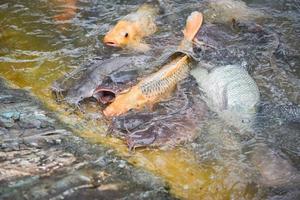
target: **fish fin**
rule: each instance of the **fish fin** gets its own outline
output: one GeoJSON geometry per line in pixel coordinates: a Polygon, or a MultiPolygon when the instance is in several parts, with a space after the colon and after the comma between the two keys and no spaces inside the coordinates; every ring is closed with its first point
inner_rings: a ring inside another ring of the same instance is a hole
{"type": "Polygon", "coordinates": [[[198,32],[202,24],[203,20],[203,16],[201,12],[193,11],[195,12],[192,12],[188,18],[187,17],[186,26],[184,30],[183,29],[184,38],[185,40],[192,41],[198,32]]]}
{"type": "Polygon", "coordinates": [[[191,51],[193,47],[193,42],[194,38],[198,32],[201,26],[203,21],[203,17],[202,13],[195,11],[194,12],[193,11],[187,19],[185,29],[182,31],[184,35],[184,39],[181,42],[178,48],[178,50],[183,51],[191,51]]]}

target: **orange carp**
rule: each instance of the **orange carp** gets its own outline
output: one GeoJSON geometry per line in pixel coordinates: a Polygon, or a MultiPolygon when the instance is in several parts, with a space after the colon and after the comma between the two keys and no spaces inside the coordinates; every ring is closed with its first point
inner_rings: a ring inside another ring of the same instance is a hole
{"type": "Polygon", "coordinates": [[[77,8],[76,4],[77,0],[57,0],[55,1],[59,2],[64,9],[63,10],[61,13],[62,14],[55,15],[54,18],[57,21],[64,21],[72,19],[76,14],[77,8]]]}
{"type": "Polygon", "coordinates": [[[126,48],[133,49],[139,51],[145,51],[149,50],[149,46],[143,42],[143,38],[152,34],[156,32],[157,28],[155,22],[155,18],[158,13],[158,9],[148,4],[145,4],[139,8],[136,12],[129,14],[124,17],[106,34],[103,40],[106,45],[114,47],[126,48]]]}
{"type": "MultiPolygon", "coordinates": [[[[112,103],[103,111],[104,115],[108,117],[117,116],[127,112],[132,109],[140,110],[147,106],[150,107],[156,103],[170,96],[176,87],[177,83],[185,78],[189,74],[190,68],[190,59],[188,55],[184,54],[180,54],[174,59],[168,63],[163,66],[160,70],[154,73],[142,80],[136,85],[131,88],[120,93],[112,103]]],[[[192,47],[192,43],[195,36],[202,25],[203,17],[200,12],[194,12],[188,17],[184,31],[183,29],[184,37],[179,47],[179,50],[188,48],[192,47]]]]}

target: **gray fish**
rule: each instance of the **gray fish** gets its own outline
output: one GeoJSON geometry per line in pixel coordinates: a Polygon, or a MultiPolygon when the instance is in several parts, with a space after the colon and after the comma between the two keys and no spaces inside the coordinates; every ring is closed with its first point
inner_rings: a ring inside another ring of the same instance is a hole
{"type": "Polygon", "coordinates": [[[85,99],[93,96],[102,103],[106,103],[104,96],[106,95],[110,102],[112,97],[121,89],[125,89],[126,85],[133,80],[136,80],[138,76],[141,76],[141,74],[146,73],[152,66],[143,64],[148,61],[152,59],[149,56],[141,55],[140,56],[124,57],[118,57],[109,59],[104,61],[102,60],[94,60],[87,64],[78,68],[70,73],[61,78],[54,83],[51,88],[57,99],[57,100],[64,101],[72,105],[78,105],[81,101],[85,99]]]}

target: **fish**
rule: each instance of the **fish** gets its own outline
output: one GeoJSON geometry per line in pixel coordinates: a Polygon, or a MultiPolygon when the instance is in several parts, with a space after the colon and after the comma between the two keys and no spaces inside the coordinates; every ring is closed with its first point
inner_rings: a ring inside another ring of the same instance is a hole
{"type": "MultiPolygon", "coordinates": [[[[228,125],[235,128],[233,132],[225,129],[215,129],[220,126],[220,122],[216,122],[210,121],[210,125],[207,129],[210,134],[219,139],[220,143],[227,147],[234,147],[242,151],[246,147],[252,149],[246,153],[251,163],[260,174],[260,184],[270,187],[289,187],[299,184],[300,177],[296,169],[282,156],[271,149],[269,141],[281,140],[288,137],[287,133],[295,134],[297,131],[293,126],[298,126],[300,121],[300,109],[299,105],[289,103],[289,105],[279,105],[265,101],[265,97],[261,101],[259,88],[257,84],[246,69],[245,64],[239,64],[237,55],[222,56],[225,48],[227,52],[230,47],[223,48],[226,44],[221,41],[227,41],[223,38],[217,36],[222,35],[213,26],[212,29],[206,33],[207,37],[203,37],[203,28],[201,31],[201,38],[211,39],[217,38],[214,41],[218,48],[202,51],[201,61],[198,66],[193,68],[190,73],[197,81],[199,89],[205,94],[203,99],[210,110],[216,113],[222,124],[228,125]],[[238,133],[240,139],[243,138],[240,142],[232,137],[234,133],[238,133]],[[225,137],[220,135],[227,133],[225,137]],[[286,126],[281,126],[286,122],[286,126]],[[279,134],[277,135],[277,129],[279,134]]],[[[240,49],[247,54],[243,54],[243,62],[245,57],[250,55],[251,51],[258,55],[264,51],[271,51],[278,48],[277,36],[270,31],[254,23],[244,22],[238,22],[234,28],[238,28],[239,32],[243,32],[242,41],[247,44],[247,49],[240,49]],[[259,50],[253,51],[254,48],[260,48],[259,50]]],[[[285,146],[291,147],[295,145],[286,144],[288,140],[284,139],[285,146]]],[[[246,60],[251,62],[251,58],[246,60]]],[[[235,52],[234,50],[229,52],[235,52]]]]}
{"type": "Polygon", "coordinates": [[[104,104],[108,103],[113,100],[115,95],[126,88],[128,88],[136,82],[130,83],[136,80],[139,76],[143,76],[144,74],[148,74],[153,71],[154,67],[141,65],[141,63],[150,62],[154,61],[154,58],[146,55],[135,55],[137,56],[123,57],[114,57],[109,59],[103,60],[95,58],[61,77],[51,85],[51,90],[55,99],[59,102],[65,102],[72,106],[78,107],[80,103],[92,97],[96,99],[99,103],[104,104]]]}
{"type": "Polygon", "coordinates": [[[55,15],[53,18],[57,21],[64,21],[72,19],[76,14],[77,9],[78,9],[76,5],[77,0],[60,0],[59,3],[64,6],[62,7],[64,8],[61,14],[55,15]]]}
{"type": "Polygon", "coordinates": [[[158,13],[158,9],[150,4],[143,4],[136,12],[128,14],[119,21],[117,23],[104,37],[103,41],[105,45],[115,47],[133,49],[139,51],[146,51],[150,49],[149,45],[143,42],[143,38],[151,35],[156,32],[157,28],[155,23],[155,19],[158,13]]]}
{"type": "MultiPolygon", "coordinates": [[[[181,54],[175,58],[171,61],[163,66],[161,69],[145,78],[132,87],[125,91],[120,93],[115,99],[109,106],[105,108],[103,112],[106,117],[111,117],[120,115],[132,109],[140,110],[146,107],[151,107],[158,102],[170,96],[176,87],[177,83],[185,78],[189,73],[191,60],[187,54],[181,54]]],[[[182,50],[192,47],[192,41],[195,36],[199,30],[201,26],[203,21],[203,17],[202,13],[195,11],[189,16],[187,20],[185,29],[183,30],[184,38],[177,49],[182,50]]]]}
{"type": "Polygon", "coordinates": [[[206,20],[212,23],[227,24],[225,23],[231,22],[234,18],[234,20],[243,21],[253,21],[259,18],[261,18],[266,15],[265,14],[259,10],[249,7],[244,1],[238,0],[208,0],[207,3],[208,3],[207,8],[204,14],[206,16],[206,20]]]}
{"type": "Polygon", "coordinates": [[[210,71],[202,67],[200,62],[198,66],[190,71],[191,75],[197,80],[200,89],[204,92],[206,97],[205,99],[210,109],[217,113],[223,119],[229,124],[240,129],[245,129],[247,130],[251,129],[252,125],[256,112],[257,106],[260,100],[260,93],[257,85],[253,78],[249,75],[247,71],[237,64],[233,65],[229,65],[221,66],[214,68],[210,71]]]}
{"type": "Polygon", "coordinates": [[[198,135],[199,131],[205,124],[205,120],[208,119],[209,112],[206,103],[201,98],[201,92],[198,88],[195,80],[190,74],[188,77],[179,83],[171,99],[157,103],[153,112],[148,112],[147,110],[136,112],[131,112],[112,118],[110,128],[111,134],[124,140],[130,150],[133,150],[146,147],[153,148],[169,149],[181,144],[183,144],[194,140],[198,135]]]}

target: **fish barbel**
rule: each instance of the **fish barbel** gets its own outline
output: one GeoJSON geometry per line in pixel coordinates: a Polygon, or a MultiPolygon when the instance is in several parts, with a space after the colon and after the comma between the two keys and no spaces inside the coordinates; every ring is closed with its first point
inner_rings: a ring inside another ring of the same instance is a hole
{"type": "MultiPolygon", "coordinates": [[[[176,87],[177,83],[182,80],[188,75],[190,68],[190,59],[188,55],[182,54],[171,61],[165,65],[158,71],[152,74],[139,82],[139,83],[128,90],[121,92],[111,104],[103,111],[105,116],[109,117],[116,116],[123,114],[132,109],[141,109],[147,106],[150,107],[156,103],[168,97],[173,92],[176,87]]],[[[186,43],[191,43],[195,35],[196,35],[202,24],[203,18],[202,14],[199,12],[193,12],[187,19],[186,27],[183,31],[184,35],[184,38],[179,47],[179,49],[183,49],[183,47],[192,46],[186,43]]]]}

